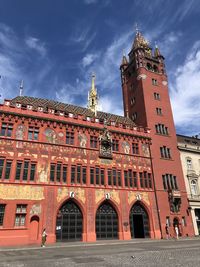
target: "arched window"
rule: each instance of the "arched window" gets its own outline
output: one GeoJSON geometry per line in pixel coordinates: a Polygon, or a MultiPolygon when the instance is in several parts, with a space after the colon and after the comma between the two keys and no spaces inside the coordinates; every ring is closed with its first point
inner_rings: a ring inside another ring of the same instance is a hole
{"type": "Polygon", "coordinates": [[[152,67],[150,63],[147,63],[147,68],[148,70],[152,70],[152,67]]]}
{"type": "Polygon", "coordinates": [[[156,72],[158,72],[158,68],[155,64],[153,67],[153,71],[156,72]]]}
{"type": "Polygon", "coordinates": [[[191,180],[191,194],[193,195],[197,195],[198,194],[197,181],[195,180],[191,180]]]}

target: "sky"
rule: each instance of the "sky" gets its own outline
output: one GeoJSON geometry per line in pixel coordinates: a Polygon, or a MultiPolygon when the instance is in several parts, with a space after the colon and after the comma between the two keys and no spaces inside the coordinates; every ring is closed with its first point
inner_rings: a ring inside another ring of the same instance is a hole
{"type": "Polygon", "coordinates": [[[150,41],[151,46],[155,47],[156,42],[165,58],[171,101],[177,133],[192,136],[200,133],[200,6],[200,0],[84,0],[0,0],[0,87],[1,103],[5,98],[9,99],[19,95],[20,80],[24,81],[23,95],[45,98],[86,107],[88,92],[91,86],[91,76],[94,71],[96,75],[96,85],[100,99],[98,109],[123,116],[121,84],[119,68],[123,53],[129,54],[134,38],[136,22],[142,34],[150,41]]]}

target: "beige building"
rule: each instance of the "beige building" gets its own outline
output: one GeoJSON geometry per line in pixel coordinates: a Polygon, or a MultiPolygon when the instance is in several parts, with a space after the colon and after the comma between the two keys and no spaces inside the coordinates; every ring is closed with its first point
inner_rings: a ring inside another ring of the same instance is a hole
{"type": "Polygon", "coordinates": [[[180,153],[184,176],[188,198],[189,204],[188,209],[188,213],[191,212],[194,227],[195,233],[195,235],[200,235],[200,139],[198,136],[192,137],[185,136],[181,135],[177,135],[178,146],[180,153]]]}

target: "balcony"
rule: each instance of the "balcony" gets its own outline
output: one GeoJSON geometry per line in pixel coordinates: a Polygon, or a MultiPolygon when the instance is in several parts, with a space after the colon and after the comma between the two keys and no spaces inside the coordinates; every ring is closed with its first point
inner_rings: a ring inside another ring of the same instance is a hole
{"type": "Polygon", "coordinates": [[[180,198],[181,196],[181,194],[179,190],[175,190],[171,189],[173,190],[169,190],[169,195],[174,198],[180,198]]]}

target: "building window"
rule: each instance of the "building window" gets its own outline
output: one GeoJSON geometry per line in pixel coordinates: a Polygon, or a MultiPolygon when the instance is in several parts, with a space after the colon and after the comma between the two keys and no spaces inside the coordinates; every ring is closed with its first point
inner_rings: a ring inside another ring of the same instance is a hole
{"type": "Polygon", "coordinates": [[[74,143],[74,132],[71,132],[67,131],[66,134],[66,144],[73,145],[74,143]]]}
{"type": "Polygon", "coordinates": [[[27,205],[22,204],[18,204],[16,210],[15,222],[15,226],[25,226],[26,221],[27,205]]]}
{"type": "Polygon", "coordinates": [[[182,217],[182,226],[187,226],[186,222],[186,218],[184,217],[182,217]]]}
{"type": "Polygon", "coordinates": [[[6,123],[2,123],[1,129],[0,136],[11,137],[12,135],[13,128],[13,124],[6,123]]]}
{"type": "Polygon", "coordinates": [[[160,100],[160,94],[155,92],[154,93],[154,99],[156,100],[160,100]]]}
{"type": "Polygon", "coordinates": [[[78,166],[71,166],[71,184],[86,184],[86,167],[81,165],[76,165],[78,166]]]}
{"type": "Polygon", "coordinates": [[[124,172],[125,187],[136,188],[138,187],[137,178],[137,172],[133,172],[130,168],[128,171],[126,169],[124,172]]]}
{"type": "Polygon", "coordinates": [[[27,160],[23,161],[17,161],[16,167],[15,180],[28,181],[34,181],[35,179],[36,167],[36,163],[34,162],[28,161],[30,160],[27,160]]]}
{"type": "Polygon", "coordinates": [[[138,143],[132,143],[132,153],[135,154],[139,154],[139,148],[138,143]]]}
{"type": "Polygon", "coordinates": [[[166,175],[162,175],[163,182],[163,186],[164,190],[178,190],[177,179],[176,181],[176,176],[174,176],[171,174],[164,174],[166,175]]]}
{"type": "Polygon", "coordinates": [[[170,227],[171,226],[170,217],[168,215],[166,218],[166,224],[170,227]]]}
{"type": "Polygon", "coordinates": [[[105,170],[98,167],[93,168],[92,166],[90,169],[90,184],[95,185],[104,185],[105,183],[105,170]]]}
{"type": "Polygon", "coordinates": [[[112,150],[115,151],[119,151],[119,141],[115,139],[113,139],[112,142],[112,150]]]}
{"type": "Polygon", "coordinates": [[[151,174],[146,172],[145,170],[144,172],[140,172],[139,174],[140,186],[142,188],[147,188],[151,189],[152,187],[152,179],[151,174]]]}
{"type": "Polygon", "coordinates": [[[168,127],[167,127],[163,124],[157,124],[156,126],[155,124],[156,133],[164,135],[169,135],[168,131],[168,127]]]}
{"type": "Polygon", "coordinates": [[[3,226],[3,223],[5,211],[5,204],[0,204],[0,226],[3,226]]]}
{"type": "Polygon", "coordinates": [[[98,138],[95,136],[90,136],[90,147],[93,148],[97,148],[98,144],[98,138]]]}
{"type": "Polygon", "coordinates": [[[28,132],[28,140],[38,140],[39,132],[39,128],[31,127],[29,127],[28,132]]]}
{"type": "Polygon", "coordinates": [[[198,195],[197,181],[198,180],[191,180],[190,184],[191,188],[191,194],[194,195],[198,195]]]}
{"type": "Polygon", "coordinates": [[[157,79],[152,79],[152,85],[158,85],[157,79]]]}
{"type": "Polygon", "coordinates": [[[132,116],[132,120],[135,121],[137,118],[137,112],[134,112],[132,116]]]}
{"type": "Polygon", "coordinates": [[[161,158],[170,159],[171,159],[171,155],[170,148],[168,148],[165,146],[161,147],[160,146],[160,150],[161,158]]]}
{"type": "Polygon", "coordinates": [[[192,169],[192,160],[191,159],[187,159],[187,169],[190,170],[192,169]]]}
{"type": "Polygon", "coordinates": [[[158,115],[162,115],[162,109],[160,108],[156,108],[156,114],[158,115]]]}
{"type": "Polygon", "coordinates": [[[0,179],[3,180],[9,180],[10,178],[10,170],[11,172],[12,161],[4,159],[0,159],[0,179]]]}
{"type": "Polygon", "coordinates": [[[63,164],[59,162],[57,163],[51,163],[50,168],[50,181],[53,182],[66,183],[67,181],[67,165],[63,164]]]}
{"type": "Polygon", "coordinates": [[[108,172],[108,185],[113,186],[121,186],[121,171],[114,169],[109,169],[108,172]]]}
{"type": "Polygon", "coordinates": [[[132,107],[135,103],[135,97],[131,98],[131,105],[132,107]]]}

